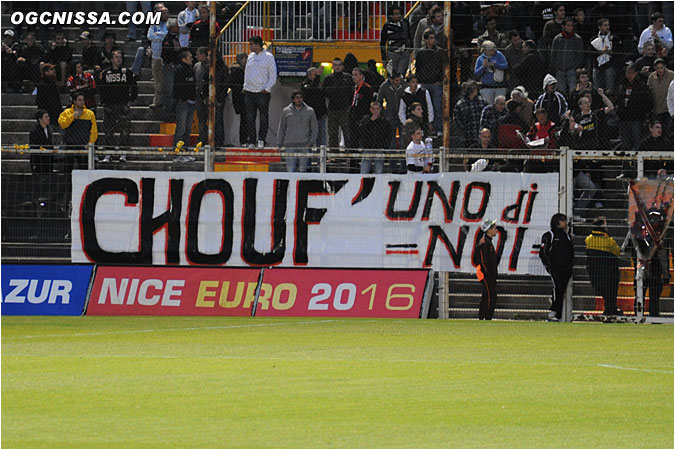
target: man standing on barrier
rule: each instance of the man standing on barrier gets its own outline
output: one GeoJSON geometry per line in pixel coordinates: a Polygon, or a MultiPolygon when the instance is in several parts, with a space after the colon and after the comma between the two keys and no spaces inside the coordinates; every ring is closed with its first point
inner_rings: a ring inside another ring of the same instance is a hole
{"type": "Polygon", "coordinates": [[[572,276],[574,263],[574,250],[572,237],[567,230],[568,221],[564,214],[558,213],[553,215],[550,222],[551,230],[546,232],[542,235],[539,256],[547,271],[551,276],[553,282],[552,303],[548,314],[547,321],[554,322],[559,322],[562,317],[563,304],[565,292],[572,276]]]}
{"type": "Polygon", "coordinates": [[[479,320],[492,320],[496,306],[497,294],[496,285],[498,273],[498,260],[492,240],[498,233],[495,220],[486,220],[482,223],[480,228],[482,235],[477,244],[474,253],[474,263],[477,267],[477,276],[482,288],[482,295],[479,307],[479,320]]]}

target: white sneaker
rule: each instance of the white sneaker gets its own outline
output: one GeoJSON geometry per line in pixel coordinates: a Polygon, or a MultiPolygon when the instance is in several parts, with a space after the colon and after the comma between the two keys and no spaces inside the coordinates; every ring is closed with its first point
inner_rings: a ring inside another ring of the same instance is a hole
{"type": "Polygon", "coordinates": [[[252,143],[248,145],[248,148],[251,149],[255,148],[255,145],[252,143]]]}
{"type": "Polygon", "coordinates": [[[548,315],[547,316],[547,321],[552,322],[558,322],[559,320],[556,316],[556,312],[554,311],[549,311],[548,315]]]}
{"type": "Polygon", "coordinates": [[[104,163],[110,163],[111,161],[111,155],[105,155],[105,156],[101,162],[104,163]]]}
{"type": "Polygon", "coordinates": [[[584,218],[578,215],[574,215],[573,218],[573,222],[578,223],[584,223],[587,221],[584,218]]]}
{"type": "Polygon", "coordinates": [[[258,140],[257,144],[258,148],[264,148],[265,146],[265,142],[262,140],[258,140]]]}
{"type": "Polygon", "coordinates": [[[126,155],[121,155],[119,159],[120,164],[121,163],[126,163],[127,161],[127,159],[126,155]]]}

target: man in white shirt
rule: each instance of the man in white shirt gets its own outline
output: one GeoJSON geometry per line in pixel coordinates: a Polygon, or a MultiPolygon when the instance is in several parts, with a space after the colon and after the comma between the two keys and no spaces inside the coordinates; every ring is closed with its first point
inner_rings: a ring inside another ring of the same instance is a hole
{"type": "Polygon", "coordinates": [[[188,47],[189,43],[191,27],[199,17],[196,7],[196,1],[186,1],[186,9],[180,12],[177,17],[179,28],[179,42],[181,47],[188,47]]]}
{"type": "Polygon", "coordinates": [[[641,33],[638,45],[638,50],[641,55],[643,53],[643,49],[646,43],[651,42],[655,44],[657,48],[657,57],[664,58],[673,46],[673,37],[672,32],[668,27],[664,25],[664,17],[661,12],[657,12],[651,15],[652,24],[641,33]]]}
{"type": "MultiPolygon", "coordinates": [[[[246,113],[246,117],[250,140],[254,140],[257,134],[257,144],[260,148],[264,147],[269,125],[269,112],[270,92],[277,80],[277,71],[274,56],[262,48],[263,42],[261,36],[253,36],[248,40],[252,51],[249,55],[245,69],[243,91],[246,113]],[[260,117],[259,129],[256,135],[256,115],[259,111],[260,117]]],[[[248,147],[253,147],[256,142],[250,141],[248,147]]]]}

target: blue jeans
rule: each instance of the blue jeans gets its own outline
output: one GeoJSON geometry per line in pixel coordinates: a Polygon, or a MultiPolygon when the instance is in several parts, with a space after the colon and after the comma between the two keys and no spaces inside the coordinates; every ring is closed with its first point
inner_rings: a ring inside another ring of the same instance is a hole
{"type": "Polygon", "coordinates": [[[484,88],[480,89],[480,94],[483,99],[491,106],[494,102],[495,97],[502,95],[503,96],[507,96],[507,87],[501,88],[484,88]]]}
{"type": "Polygon", "coordinates": [[[386,150],[364,150],[364,156],[361,161],[360,174],[369,174],[374,165],[374,173],[379,174],[383,173],[384,165],[384,160],[380,158],[367,158],[366,156],[370,153],[380,153],[386,150]]]}
{"type": "Polygon", "coordinates": [[[597,191],[597,187],[586,173],[581,171],[573,178],[573,186],[575,190],[582,190],[580,197],[573,204],[574,209],[578,208],[583,209],[587,207],[591,200],[595,195],[597,191]]]}
{"type": "MultiPolygon", "coordinates": [[[[307,172],[310,165],[310,156],[287,156],[286,159],[287,172],[307,172]]],[[[309,155],[311,150],[306,148],[288,148],[287,151],[293,153],[305,153],[309,155]]]]}
{"type": "Polygon", "coordinates": [[[442,84],[426,84],[422,86],[429,92],[431,99],[434,111],[434,115],[433,126],[435,131],[439,133],[442,131],[443,107],[442,103],[443,95],[443,88],[442,84]]]}
{"type": "Polygon", "coordinates": [[[622,147],[623,150],[632,151],[630,150],[636,151],[639,144],[641,140],[642,122],[640,121],[621,121],[620,124],[622,147]]]}
{"type": "Polygon", "coordinates": [[[557,89],[560,92],[566,95],[572,90],[576,87],[576,72],[573,68],[572,70],[562,71],[556,71],[557,89]]]}
{"type": "MultiPolygon", "coordinates": [[[[133,1],[126,1],[126,9],[132,17],[134,13],[137,12],[137,3],[139,2],[133,1]]],[[[151,1],[141,1],[141,8],[142,12],[146,14],[150,12],[152,8],[151,1]]],[[[129,24],[129,31],[127,35],[128,39],[136,39],[136,25],[131,22],[129,24]]]]}
{"type": "Polygon", "coordinates": [[[146,48],[142,47],[137,47],[136,53],[131,69],[134,74],[139,78],[141,74],[141,69],[144,61],[146,48]]]}
{"type": "Polygon", "coordinates": [[[256,116],[258,112],[260,116],[259,125],[259,129],[257,135],[259,141],[265,141],[266,139],[269,125],[269,105],[271,94],[255,93],[247,91],[243,91],[247,118],[247,126],[249,131],[250,143],[255,144],[254,140],[256,135],[256,116]]]}
{"type": "Polygon", "coordinates": [[[606,91],[612,91],[612,93],[614,89],[615,77],[615,67],[610,67],[608,68],[594,68],[593,73],[593,86],[596,88],[602,88],[606,91]]]}
{"type": "Polygon", "coordinates": [[[184,101],[179,101],[176,106],[176,126],[173,144],[174,148],[180,140],[184,142],[184,147],[188,147],[189,145],[193,119],[195,104],[184,101]]]}
{"type": "Polygon", "coordinates": [[[325,115],[317,119],[318,132],[317,139],[317,143],[316,141],[317,146],[326,145],[327,141],[327,118],[325,115]]]}

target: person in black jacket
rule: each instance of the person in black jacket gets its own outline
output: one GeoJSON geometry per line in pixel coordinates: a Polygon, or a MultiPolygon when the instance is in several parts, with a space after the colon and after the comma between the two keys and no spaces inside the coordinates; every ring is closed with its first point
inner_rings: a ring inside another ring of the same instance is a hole
{"type": "Polygon", "coordinates": [[[498,262],[494,246],[492,240],[497,234],[496,220],[485,220],[481,225],[480,229],[483,234],[479,239],[473,254],[474,262],[477,269],[477,278],[481,282],[482,292],[481,300],[479,306],[479,320],[492,320],[496,305],[497,297],[496,283],[498,274],[498,262]]]}
{"type": "Polygon", "coordinates": [[[652,110],[653,104],[651,92],[649,88],[643,80],[639,77],[635,65],[631,63],[627,65],[625,70],[626,78],[617,91],[618,98],[616,102],[617,112],[620,122],[622,149],[636,151],[642,137],[643,125],[652,110]]]}
{"type": "Polygon", "coordinates": [[[410,52],[413,47],[410,26],[408,20],[402,17],[402,10],[400,6],[395,4],[389,6],[387,11],[388,19],[383,26],[380,33],[380,47],[382,60],[390,74],[394,71],[404,74],[406,73],[410,62],[410,52]]]}
{"type": "Polygon", "coordinates": [[[321,146],[326,144],[326,115],[327,111],[325,94],[323,89],[320,84],[320,76],[323,70],[319,67],[310,67],[307,71],[307,75],[301,86],[301,91],[304,97],[305,103],[314,110],[317,122],[318,130],[318,135],[316,145],[321,146]]]}
{"type": "MultiPolygon", "coordinates": [[[[53,147],[53,136],[52,129],[50,125],[50,117],[48,112],[43,109],[39,109],[35,115],[37,123],[31,130],[29,134],[29,145],[32,150],[43,148],[50,151],[53,147]]],[[[50,153],[43,154],[39,153],[31,153],[30,158],[31,170],[33,174],[38,174],[51,173],[53,168],[53,155],[50,153]]]]}
{"type": "Polygon", "coordinates": [[[371,159],[365,156],[369,153],[366,149],[379,149],[375,152],[384,152],[388,145],[392,133],[390,124],[387,119],[382,116],[382,107],[378,101],[372,101],[370,107],[370,114],[364,115],[359,124],[359,147],[364,149],[364,156],[361,162],[360,174],[369,174],[374,164],[374,173],[379,174],[383,173],[384,161],[382,158],[371,159]]]}
{"type": "MultiPolygon", "coordinates": [[[[136,100],[138,93],[136,78],[130,69],[122,67],[123,55],[121,50],[114,50],[111,57],[112,66],[103,70],[100,75],[99,93],[101,102],[104,106],[104,119],[105,141],[108,148],[112,146],[121,146],[126,147],[130,145],[130,123],[129,119],[131,103],[136,100]],[[115,136],[116,132],[120,134],[119,141],[115,136]]],[[[111,161],[111,155],[106,155],[102,162],[107,163],[111,161]]],[[[126,154],[122,154],[119,162],[126,162],[126,154]]]]}
{"type": "Polygon", "coordinates": [[[543,61],[536,48],[536,43],[531,40],[526,40],[522,46],[522,50],[525,54],[521,62],[511,67],[511,71],[517,78],[525,88],[528,93],[530,98],[537,98],[542,92],[542,82],[546,74],[543,65],[543,61]]]}
{"type": "Polygon", "coordinates": [[[42,66],[41,71],[42,76],[41,81],[37,87],[36,105],[40,109],[46,110],[48,113],[50,118],[50,122],[56,124],[63,108],[62,107],[58,88],[56,84],[56,73],[55,66],[47,63],[42,66]]]}
{"type": "Polygon", "coordinates": [[[328,144],[331,149],[337,149],[340,143],[340,129],[342,131],[345,143],[349,142],[349,110],[353,97],[354,91],[351,73],[347,74],[344,70],[345,66],[343,62],[340,58],[333,59],[333,72],[324,78],[323,83],[324,92],[328,101],[327,113],[328,121],[328,144]]]}
{"type": "Polygon", "coordinates": [[[192,65],[192,55],[189,50],[185,49],[181,51],[181,64],[176,68],[174,76],[173,94],[176,105],[176,125],[173,145],[176,146],[179,141],[183,141],[186,148],[189,144],[189,142],[196,100],[196,85],[194,73],[192,65]]]}
{"type": "Polygon", "coordinates": [[[547,321],[560,321],[562,314],[564,298],[565,293],[573,272],[574,258],[574,251],[572,237],[567,231],[567,219],[564,214],[559,213],[552,215],[551,222],[551,230],[542,235],[539,256],[547,271],[551,276],[553,282],[552,301],[547,321]]]}
{"type": "Polygon", "coordinates": [[[248,129],[246,122],[246,112],[243,94],[243,88],[245,71],[248,55],[243,52],[236,55],[236,62],[230,68],[230,82],[229,86],[232,94],[232,102],[235,113],[240,116],[239,125],[239,143],[243,146],[255,139],[255,136],[249,136],[248,129]]]}
{"type": "MultiPolygon", "coordinates": [[[[355,67],[352,71],[352,78],[354,85],[354,91],[352,95],[352,99],[351,106],[349,110],[349,121],[350,127],[349,140],[347,144],[347,148],[354,149],[359,147],[359,124],[364,115],[368,114],[373,97],[373,90],[371,86],[365,82],[365,78],[362,71],[359,67],[355,67]]],[[[353,158],[350,162],[351,169],[356,169],[358,162],[353,158]]]]}
{"type": "Polygon", "coordinates": [[[442,123],[443,109],[442,102],[443,92],[444,64],[447,60],[447,52],[444,52],[440,47],[436,46],[436,36],[433,29],[429,29],[424,32],[423,37],[425,44],[424,48],[418,49],[416,54],[415,65],[419,83],[429,92],[434,110],[433,118],[434,116],[433,124],[434,130],[438,131],[442,130],[442,123]]]}
{"type": "MultiPolygon", "coordinates": [[[[215,136],[215,143],[216,147],[221,147],[224,145],[225,131],[223,117],[224,119],[224,111],[225,103],[227,98],[229,81],[229,71],[222,58],[216,57],[216,66],[215,75],[216,81],[215,136]]],[[[209,76],[208,63],[209,59],[206,60],[207,65],[206,70],[203,76],[200,95],[207,107],[207,129],[208,127],[208,108],[209,86],[209,76]]]]}

